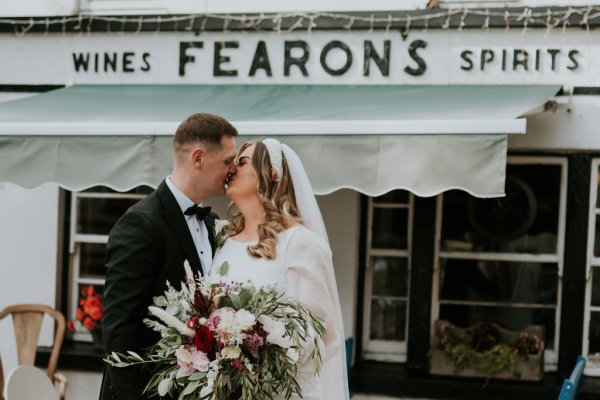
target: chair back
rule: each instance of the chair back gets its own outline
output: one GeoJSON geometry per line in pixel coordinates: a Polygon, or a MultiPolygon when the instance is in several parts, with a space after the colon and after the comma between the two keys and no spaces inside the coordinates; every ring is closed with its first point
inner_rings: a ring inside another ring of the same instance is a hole
{"type": "MultiPolygon", "coordinates": [[[[56,320],[56,327],[53,347],[46,372],[51,382],[55,382],[55,374],[59,355],[65,333],[65,319],[62,313],[49,306],[40,304],[23,304],[19,305],[8,306],[0,312],[0,321],[8,315],[12,316],[17,348],[17,360],[19,365],[34,365],[38,341],[41,330],[44,314],[47,314],[56,320]]],[[[4,382],[1,360],[0,361],[0,397],[3,392],[4,382]]]]}
{"type": "Polygon", "coordinates": [[[558,400],[571,400],[576,399],[577,394],[585,366],[586,362],[586,358],[582,356],[578,356],[576,364],[569,378],[564,380],[562,388],[558,400]]]}

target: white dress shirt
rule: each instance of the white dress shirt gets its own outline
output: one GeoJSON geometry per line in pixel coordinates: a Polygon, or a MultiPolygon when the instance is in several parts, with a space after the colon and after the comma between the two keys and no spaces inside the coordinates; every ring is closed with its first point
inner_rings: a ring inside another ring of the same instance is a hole
{"type": "MultiPolygon", "coordinates": [[[[212,258],[213,256],[210,244],[208,232],[205,222],[198,220],[195,215],[184,215],[185,218],[201,262],[204,275],[208,277],[212,263],[212,258]]],[[[166,179],[166,184],[173,194],[183,213],[190,207],[196,204],[179,190],[171,181],[169,175],[166,179]]]]}

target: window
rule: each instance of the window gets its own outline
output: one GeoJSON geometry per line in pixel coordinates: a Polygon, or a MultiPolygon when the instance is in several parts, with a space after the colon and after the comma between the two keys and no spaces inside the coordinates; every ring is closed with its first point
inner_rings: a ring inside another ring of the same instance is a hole
{"type": "Polygon", "coordinates": [[[406,360],[406,349],[409,285],[411,228],[412,222],[412,195],[405,191],[397,190],[379,197],[368,199],[367,237],[365,287],[365,325],[363,335],[363,346],[366,358],[384,361],[398,361],[402,362],[406,360]]]}
{"type": "Polygon", "coordinates": [[[432,309],[432,320],[443,319],[464,327],[483,321],[497,323],[511,330],[520,330],[531,324],[545,325],[546,367],[554,369],[557,361],[560,307],[559,298],[562,273],[566,194],[566,160],[555,158],[510,158],[506,175],[506,198],[477,199],[462,191],[451,191],[439,196],[436,226],[436,252],[432,309]]]}
{"type": "Polygon", "coordinates": [[[600,215],[600,186],[597,181],[600,179],[600,159],[596,159],[592,161],[589,223],[588,240],[588,258],[589,262],[587,268],[586,281],[586,306],[584,324],[583,354],[588,359],[585,371],[586,375],[600,376],[600,218],[597,217],[600,215]]]}
{"type": "MultiPolygon", "coordinates": [[[[71,193],[71,217],[69,250],[70,254],[70,270],[69,311],[70,319],[75,320],[76,309],[81,289],[89,285],[93,285],[98,293],[102,293],[105,273],[104,261],[106,244],[112,227],[128,208],[147,195],[153,189],[146,187],[140,187],[125,193],[118,193],[104,187],[95,187],[84,191],[71,193]]],[[[91,335],[85,330],[80,329],[73,334],[73,340],[91,341],[91,335]]]]}

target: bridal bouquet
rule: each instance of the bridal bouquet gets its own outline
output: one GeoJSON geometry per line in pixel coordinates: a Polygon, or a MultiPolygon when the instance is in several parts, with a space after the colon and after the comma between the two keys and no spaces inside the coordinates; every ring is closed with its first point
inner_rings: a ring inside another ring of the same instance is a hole
{"type": "MultiPolygon", "coordinates": [[[[167,290],[164,295],[154,298],[154,305],[149,307],[149,313],[161,320],[145,319],[145,324],[161,334],[161,338],[143,357],[131,351],[126,355],[114,352],[106,357],[105,361],[116,368],[139,364],[155,364],[155,372],[143,392],[163,396],[168,394],[181,400],[202,399],[220,400],[239,399],[271,399],[276,395],[281,395],[288,399],[295,393],[301,396],[301,389],[296,379],[297,365],[302,358],[309,357],[315,361],[317,375],[322,364],[319,341],[324,338],[326,331],[321,320],[300,304],[291,299],[287,299],[273,286],[255,287],[249,283],[211,284],[203,277],[194,278],[189,265],[185,263],[187,278],[179,292],[167,283],[167,290]]],[[[226,262],[221,268],[227,267],[226,262]]]]}

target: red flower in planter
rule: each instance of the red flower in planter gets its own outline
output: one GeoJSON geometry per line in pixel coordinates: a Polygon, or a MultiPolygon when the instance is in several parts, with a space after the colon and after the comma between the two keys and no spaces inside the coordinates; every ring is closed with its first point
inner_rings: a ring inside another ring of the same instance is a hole
{"type": "MultiPolygon", "coordinates": [[[[90,285],[81,288],[80,294],[80,298],[78,302],[78,307],[76,311],[76,320],[80,322],[87,330],[94,333],[98,333],[101,329],[101,322],[103,314],[103,307],[100,295],[96,293],[94,286],[90,285]]],[[[72,320],[70,321],[68,326],[71,331],[75,331],[75,327],[72,320]]]]}

